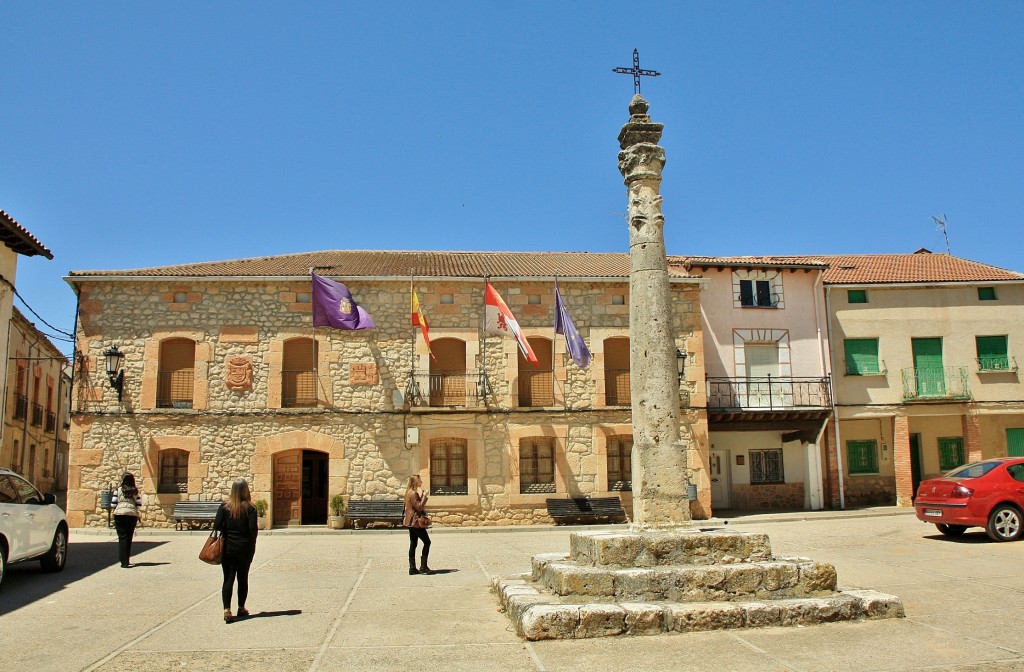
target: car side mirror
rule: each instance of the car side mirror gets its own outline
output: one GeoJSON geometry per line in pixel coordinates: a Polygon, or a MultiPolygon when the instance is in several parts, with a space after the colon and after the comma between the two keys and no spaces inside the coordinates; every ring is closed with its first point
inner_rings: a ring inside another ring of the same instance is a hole
{"type": "Polygon", "coordinates": [[[56,504],[56,496],[52,493],[45,493],[43,500],[44,505],[56,504]]]}

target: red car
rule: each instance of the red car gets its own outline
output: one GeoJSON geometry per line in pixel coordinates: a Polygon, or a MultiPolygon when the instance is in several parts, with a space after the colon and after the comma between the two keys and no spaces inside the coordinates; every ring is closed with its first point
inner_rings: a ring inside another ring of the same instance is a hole
{"type": "Polygon", "coordinates": [[[994,541],[1013,541],[1019,539],[1024,530],[1024,457],[991,459],[962,466],[940,477],[920,482],[914,503],[918,520],[934,524],[943,535],[960,536],[969,527],[983,527],[994,541]]]}

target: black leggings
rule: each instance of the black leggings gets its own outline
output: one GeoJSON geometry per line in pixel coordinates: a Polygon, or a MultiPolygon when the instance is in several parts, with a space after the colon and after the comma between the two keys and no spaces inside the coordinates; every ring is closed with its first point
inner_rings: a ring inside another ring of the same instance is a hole
{"type": "Polygon", "coordinates": [[[131,554],[131,549],[133,537],[138,521],[137,516],[127,515],[116,515],[114,518],[115,529],[117,534],[119,547],[119,558],[121,567],[128,567],[131,554]]]}
{"type": "Polygon", "coordinates": [[[248,576],[253,556],[234,556],[224,555],[221,563],[224,579],[222,587],[222,595],[223,609],[228,610],[231,606],[232,592],[236,577],[238,585],[238,606],[240,610],[245,608],[248,592],[248,576]]]}
{"type": "Polygon", "coordinates": [[[419,528],[409,527],[410,542],[409,553],[411,558],[415,553],[418,541],[422,539],[423,545],[423,552],[428,554],[431,543],[429,536],[425,528],[419,528]]]}

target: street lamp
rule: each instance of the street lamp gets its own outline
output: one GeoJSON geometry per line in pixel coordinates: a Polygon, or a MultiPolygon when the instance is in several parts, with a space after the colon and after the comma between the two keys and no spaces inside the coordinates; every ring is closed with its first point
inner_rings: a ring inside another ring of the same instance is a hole
{"type": "Polygon", "coordinates": [[[122,396],[124,376],[124,372],[121,366],[124,356],[115,345],[106,350],[103,354],[105,361],[105,367],[111,387],[117,390],[118,396],[118,401],[122,401],[122,396]]]}

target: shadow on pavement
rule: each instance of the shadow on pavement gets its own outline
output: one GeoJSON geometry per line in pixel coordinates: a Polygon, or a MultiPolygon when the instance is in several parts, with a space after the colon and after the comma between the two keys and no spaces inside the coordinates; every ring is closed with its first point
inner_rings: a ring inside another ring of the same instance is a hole
{"type": "Polygon", "coordinates": [[[961,544],[973,544],[998,543],[989,538],[985,532],[981,531],[975,532],[966,532],[960,536],[953,536],[938,534],[923,535],[924,539],[961,544]]]}
{"type": "Polygon", "coordinates": [[[250,613],[248,616],[237,619],[240,621],[249,620],[257,618],[264,618],[282,616],[290,616],[303,614],[301,609],[291,609],[289,610],[263,611],[256,613],[250,613]]]}
{"type": "MultiPolygon", "coordinates": [[[[43,572],[38,561],[28,561],[8,565],[0,589],[0,613],[7,613],[58,592],[74,582],[86,578],[107,568],[118,566],[118,544],[116,539],[108,542],[88,543],[69,542],[67,562],[63,571],[55,573],[43,572]]],[[[162,546],[165,542],[139,540],[137,536],[132,545],[133,557],[162,546]]],[[[139,563],[135,565],[151,565],[167,563],[139,563]]]]}

